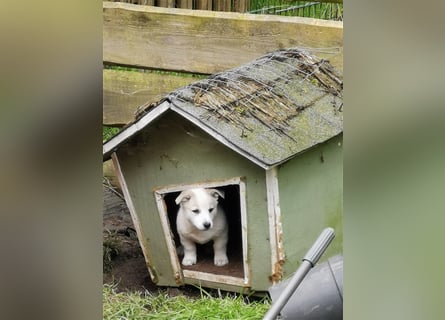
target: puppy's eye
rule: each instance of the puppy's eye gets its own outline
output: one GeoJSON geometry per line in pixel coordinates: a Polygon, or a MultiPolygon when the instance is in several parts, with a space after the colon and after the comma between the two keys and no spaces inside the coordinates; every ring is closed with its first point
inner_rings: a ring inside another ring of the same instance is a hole
{"type": "Polygon", "coordinates": [[[196,210],[192,210],[193,213],[198,214],[200,213],[200,210],[198,209],[194,209],[196,210]]]}
{"type": "Polygon", "coordinates": [[[209,212],[211,212],[215,209],[213,208],[211,208],[210,207],[209,212]]]}

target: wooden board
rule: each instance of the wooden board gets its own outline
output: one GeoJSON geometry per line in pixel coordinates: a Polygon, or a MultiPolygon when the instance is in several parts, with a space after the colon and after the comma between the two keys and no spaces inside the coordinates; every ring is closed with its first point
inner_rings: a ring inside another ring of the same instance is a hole
{"type": "Polygon", "coordinates": [[[120,189],[121,189],[121,187],[115,173],[113,165],[111,160],[110,160],[103,162],[103,177],[105,177],[111,184],[111,185],[120,189]]]}
{"type": "Polygon", "coordinates": [[[156,284],[159,280],[157,274],[151,263],[151,258],[150,254],[148,250],[148,239],[144,234],[142,230],[141,219],[137,214],[133,200],[130,195],[127,184],[126,179],[122,171],[120,163],[117,155],[114,152],[112,155],[112,159],[116,174],[119,180],[119,184],[121,185],[127,206],[130,212],[131,217],[133,222],[144,257],[149,272],[152,280],[156,284]]]}
{"type": "Polygon", "coordinates": [[[335,231],[335,238],[321,257],[320,263],[330,257],[342,253],[343,231],[343,147],[342,134],[292,159],[278,169],[279,204],[281,213],[282,239],[285,252],[285,263],[283,267],[283,277],[286,278],[294,272],[297,266],[322,230],[327,227],[332,227],[335,231]]]}
{"type": "Polygon", "coordinates": [[[188,9],[192,9],[193,7],[193,0],[179,0],[178,3],[178,7],[181,8],[188,9]]]}
{"type": "Polygon", "coordinates": [[[333,65],[342,70],[343,65],[343,23],[309,18],[262,15],[153,7],[110,2],[103,2],[103,62],[158,69],[184,71],[188,72],[210,74],[238,66],[255,59],[268,52],[283,48],[299,47],[316,48],[312,52],[331,61],[333,65]]]}
{"type": "Polygon", "coordinates": [[[178,88],[198,80],[198,78],[190,76],[185,77],[167,74],[129,71],[119,70],[103,70],[103,124],[108,125],[123,125],[134,119],[134,114],[138,107],[143,104],[149,102],[156,102],[170,92],[178,88]]]}
{"type": "Polygon", "coordinates": [[[158,0],[158,4],[160,7],[164,7],[173,8],[175,7],[175,2],[172,0],[158,0]]]}

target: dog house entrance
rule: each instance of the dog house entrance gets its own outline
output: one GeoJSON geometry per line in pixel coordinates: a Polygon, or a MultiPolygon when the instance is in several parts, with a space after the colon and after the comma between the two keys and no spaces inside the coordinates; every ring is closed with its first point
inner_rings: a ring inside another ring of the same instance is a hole
{"type": "Polygon", "coordinates": [[[248,271],[247,246],[247,224],[245,182],[240,178],[233,178],[228,180],[213,182],[197,183],[188,185],[172,186],[160,188],[154,191],[169,250],[171,262],[176,274],[176,278],[181,277],[185,283],[196,283],[197,281],[205,281],[213,283],[221,283],[246,287],[250,284],[248,271]],[[229,238],[227,248],[227,254],[230,262],[224,266],[215,266],[213,262],[213,246],[212,242],[201,245],[197,244],[197,263],[192,266],[183,266],[181,263],[183,257],[181,251],[177,250],[181,245],[176,228],[176,218],[179,207],[174,201],[182,191],[191,188],[215,188],[223,191],[225,195],[224,199],[219,198],[219,203],[225,212],[229,228],[229,238]]]}

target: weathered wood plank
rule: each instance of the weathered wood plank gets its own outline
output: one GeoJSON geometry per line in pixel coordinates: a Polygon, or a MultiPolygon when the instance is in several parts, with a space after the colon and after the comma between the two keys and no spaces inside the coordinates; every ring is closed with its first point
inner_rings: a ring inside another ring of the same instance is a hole
{"type": "Polygon", "coordinates": [[[231,0],[224,0],[224,11],[229,12],[233,11],[232,10],[231,4],[231,0]]]}
{"type": "Polygon", "coordinates": [[[196,0],[196,9],[201,10],[212,10],[212,0],[196,0]]]}
{"type": "Polygon", "coordinates": [[[250,10],[250,1],[246,0],[238,0],[234,3],[236,3],[235,7],[235,11],[242,13],[246,12],[250,10]]]}
{"type": "Polygon", "coordinates": [[[312,51],[321,57],[330,60],[333,65],[342,70],[343,65],[343,22],[306,18],[221,12],[217,12],[161,8],[120,3],[103,2],[103,61],[107,62],[151,68],[210,74],[238,66],[253,60],[266,53],[279,49],[299,46],[309,48],[323,49],[312,51]]]}
{"type": "MultiPolygon", "coordinates": [[[[232,11],[231,4],[231,0],[216,0],[215,3],[216,3],[215,7],[215,11],[221,11],[230,12],[232,11]]],[[[233,11],[237,12],[236,3],[239,0],[235,0],[234,3],[235,4],[234,9],[233,11]]]]}
{"type": "Polygon", "coordinates": [[[129,210],[138,238],[146,263],[148,270],[153,282],[157,283],[159,279],[156,272],[153,268],[151,262],[151,255],[148,249],[149,248],[147,238],[144,234],[142,230],[143,230],[141,220],[138,215],[132,198],[129,192],[126,180],[122,171],[120,162],[116,153],[113,153],[112,156],[113,165],[125,198],[127,206],[129,210]]]}
{"type": "Polygon", "coordinates": [[[103,162],[103,177],[107,178],[111,184],[112,186],[116,187],[121,188],[121,187],[115,173],[113,165],[111,160],[110,160],[103,162]]]}
{"type": "Polygon", "coordinates": [[[215,4],[214,9],[216,11],[222,11],[222,0],[215,0],[215,4]]]}
{"type": "Polygon", "coordinates": [[[193,9],[193,0],[180,0],[178,1],[178,5],[180,8],[187,9],[193,9]]]}
{"type": "Polygon", "coordinates": [[[175,1],[173,0],[158,0],[158,5],[159,7],[174,8],[175,6],[175,1]]]}
{"type": "Polygon", "coordinates": [[[137,72],[132,71],[114,70],[103,70],[103,124],[108,125],[123,125],[134,119],[134,113],[140,105],[149,102],[156,102],[168,93],[178,88],[198,80],[198,78],[191,76],[185,77],[166,74],[137,72]]]}

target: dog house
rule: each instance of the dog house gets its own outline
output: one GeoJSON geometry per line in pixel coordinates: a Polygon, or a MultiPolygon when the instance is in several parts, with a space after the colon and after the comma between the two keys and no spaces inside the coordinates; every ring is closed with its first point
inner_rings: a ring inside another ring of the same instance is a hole
{"type": "Polygon", "coordinates": [[[192,284],[238,292],[265,291],[274,283],[291,274],[297,267],[300,260],[324,227],[334,227],[337,235],[325,256],[330,256],[342,252],[342,76],[326,61],[295,48],[273,52],[243,66],[216,74],[170,93],[158,103],[142,106],[133,121],[118,134],[102,145],[104,161],[111,158],[125,196],[153,282],[161,286],[177,286],[192,284]],[[225,198],[220,201],[226,212],[229,225],[228,266],[214,267],[212,246],[198,246],[198,264],[187,267],[182,266],[175,220],[178,207],[174,201],[181,191],[192,187],[219,188],[225,192],[225,198]]]}

